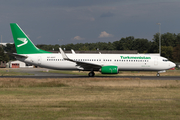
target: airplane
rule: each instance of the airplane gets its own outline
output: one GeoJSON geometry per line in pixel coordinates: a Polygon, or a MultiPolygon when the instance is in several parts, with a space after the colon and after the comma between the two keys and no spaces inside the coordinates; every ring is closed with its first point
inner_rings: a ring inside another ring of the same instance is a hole
{"type": "Polygon", "coordinates": [[[90,71],[88,75],[90,77],[96,76],[95,75],[94,71],[98,71],[104,74],[118,74],[120,70],[121,71],[157,71],[157,76],[159,77],[161,72],[167,72],[165,71],[176,66],[175,63],[174,63],[170,61],[166,58],[159,55],[137,54],[100,54],[102,53],[96,54],[81,54],[75,53],[73,49],[71,54],[67,54],[60,48],[59,47],[60,53],[53,53],[37,48],[29,38],[19,26],[17,23],[10,23],[10,25],[17,53],[12,53],[12,55],[16,57],[16,59],[29,64],[41,67],[50,69],[63,70],[69,70],[86,71],[90,71]]]}

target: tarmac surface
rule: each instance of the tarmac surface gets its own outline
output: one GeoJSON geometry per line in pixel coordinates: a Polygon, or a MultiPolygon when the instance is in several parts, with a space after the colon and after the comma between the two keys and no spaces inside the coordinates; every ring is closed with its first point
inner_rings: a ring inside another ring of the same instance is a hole
{"type": "MultiPolygon", "coordinates": [[[[38,79],[49,78],[89,78],[87,74],[87,76],[79,75],[62,74],[58,73],[49,73],[48,70],[50,69],[40,68],[15,68],[14,70],[18,72],[23,72],[28,73],[33,75],[23,76],[0,76],[0,78],[34,78],[38,79]],[[43,71],[45,72],[42,72],[43,71]]],[[[108,78],[106,77],[113,78],[138,78],[142,80],[180,80],[180,76],[162,76],[158,77],[154,76],[94,76],[97,78],[108,78]]]]}

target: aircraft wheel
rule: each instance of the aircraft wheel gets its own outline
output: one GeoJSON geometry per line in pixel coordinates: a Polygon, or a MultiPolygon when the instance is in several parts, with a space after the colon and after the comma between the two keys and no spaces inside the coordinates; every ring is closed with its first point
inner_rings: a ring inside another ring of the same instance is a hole
{"type": "Polygon", "coordinates": [[[156,76],[159,77],[160,77],[160,74],[158,72],[156,76]]]}
{"type": "Polygon", "coordinates": [[[94,77],[95,73],[93,72],[91,72],[87,75],[90,77],[94,77]]]}

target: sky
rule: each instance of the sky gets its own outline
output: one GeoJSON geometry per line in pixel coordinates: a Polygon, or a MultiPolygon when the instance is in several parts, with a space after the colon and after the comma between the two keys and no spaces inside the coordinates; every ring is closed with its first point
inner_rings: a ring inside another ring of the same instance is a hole
{"type": "Polygon", "coordinates": [[[0,34],[2,37],[2,42],[13,42],[13,39],[9,23],[17,23],[29,37],[35,45],[40,44],[49,44],[53,45],[58,44],[60,45],[82,43],[110,42],[118,41],[123,37],[133,36],[136,38],[142,38],[147,39],[151,41],[154,35],[159,32],[159,25],[156,23],[161,23],[161,34],[169,32],[177,34],[180,33],[180,17],[179,13],[180,9],[180,0],[31,0],[27,1],[23,0],[0,0],[0,34]]]}

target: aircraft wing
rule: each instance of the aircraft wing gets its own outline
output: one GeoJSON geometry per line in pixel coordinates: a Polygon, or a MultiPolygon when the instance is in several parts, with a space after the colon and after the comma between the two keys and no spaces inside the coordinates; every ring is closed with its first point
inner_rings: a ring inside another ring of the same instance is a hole
{"type": "Polygon", "coordinates": [[[67,61],[75,62],[77,64],[77,68],[81,69],[82,70],[91,70],[91,69],[95,70],[99,70],[102,66],[102,65],[90,63],[82,61],[76,61],[67,57],[67,56],[61,48],[59,48],[59,49],[64,60],[69,60],[67,61]]]}
{"type": "Polygon", "coordinates": [[[99,71],[99,70],[102,66],[97,64],[87,63],[89,62],[76,61],[72,61],[76,63],[78,65],[76,65],[78,69],[83,70],[90,70],[99,71]]]}

